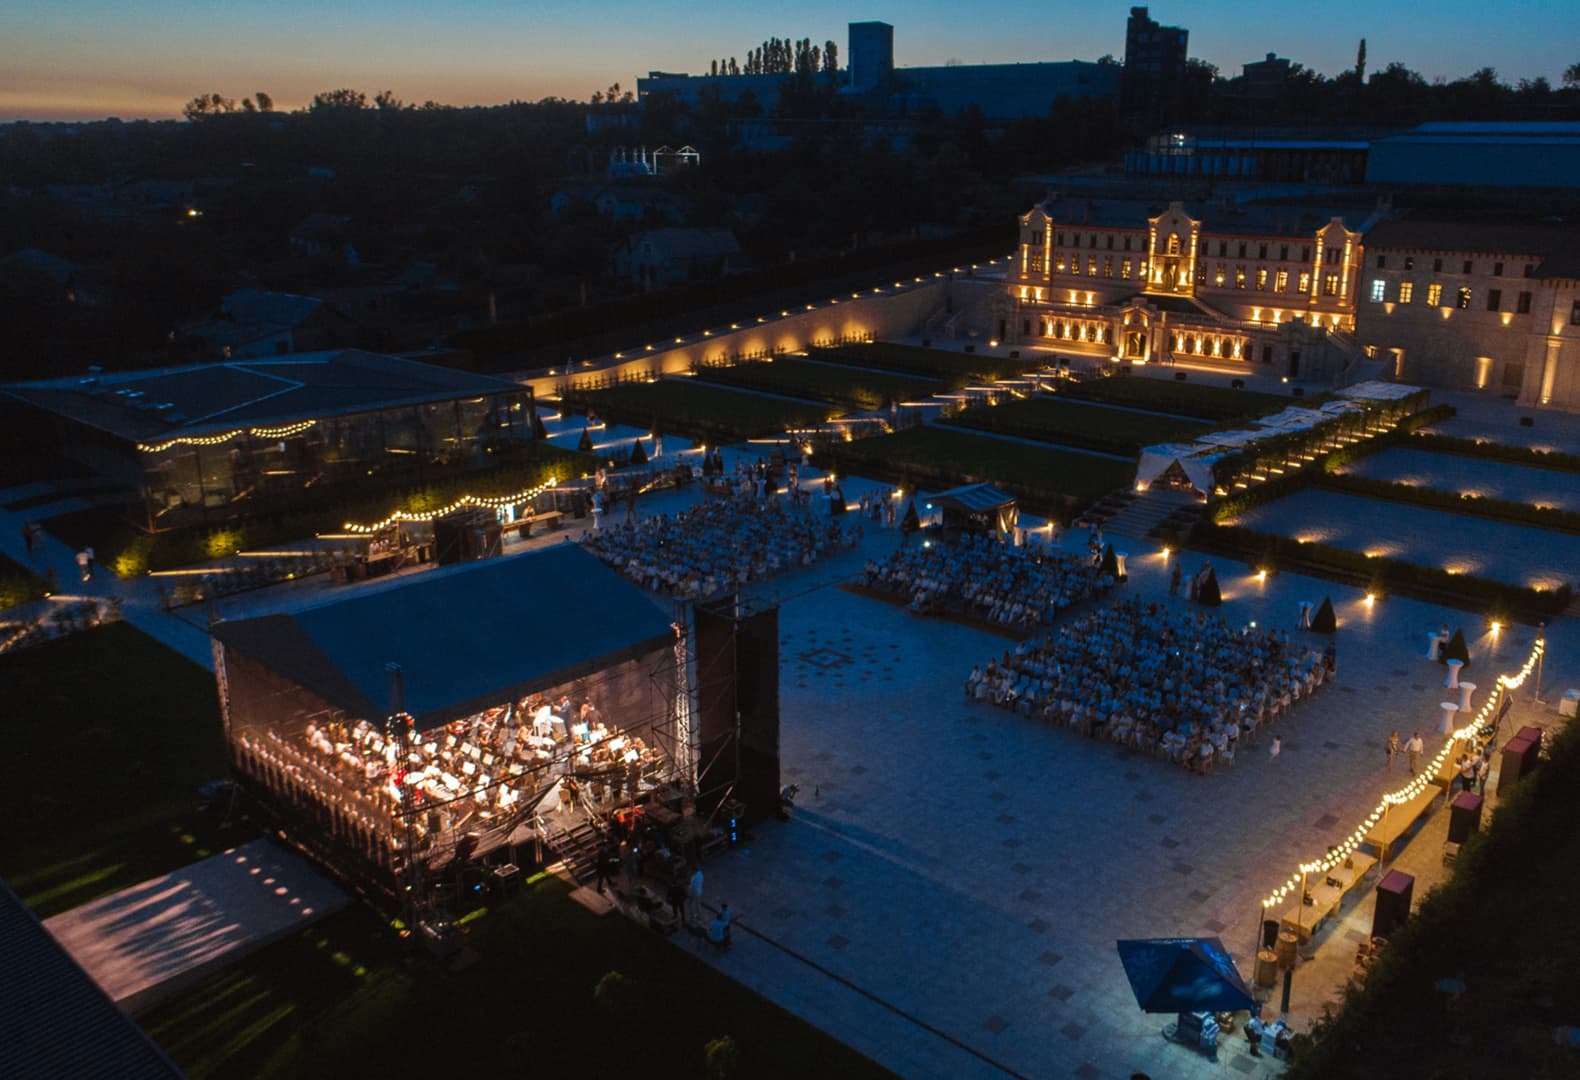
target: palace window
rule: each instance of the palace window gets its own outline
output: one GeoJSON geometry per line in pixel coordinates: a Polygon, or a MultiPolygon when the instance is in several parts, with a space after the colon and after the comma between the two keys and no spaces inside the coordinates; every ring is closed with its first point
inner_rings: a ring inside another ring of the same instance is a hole
{"type": "Polygon", "coordinates": [[[1059,231],[1056,235],[1055,240],[1056,245],[1061,247],[1065,245],[1065,234],[1059,231]]]}
{"type": "Polygon", "coordinates": [[[1519,314],[1530,314],[1532,293],[1525,291],[1520,291],[1517,297],[1516,312],[1519,314]]]}
{"type": "Polygon", "coordinates": [[[1369,297],[1370,301],[1375,303],[1379,303],[1384,301],[1386,293],[1386,280],[1379,278],[1371,280],[1369,297]]]}
{"type": "Polygon", "coordinates": [[[1255,275],[1255,288],[1259,291],[1266,291],[1268,280],[1268,271],[1264,268],[1257,268],[1255,275]]]}
{"type": "Polygon", "coordinates": [[[1029,255],[1029,272],[1041,273],[1043,267],[1043,256],[1041,248],[1035,248],[1030,250],[1029,255]]]}
{"type": "Polygon", "coordinates": [[[1228,245],[1227,241],[1219,241],[1218,254],[1221,257],[1227,257],[1228,245]]]}
{"type": "Polygon", "coordinates": [[[1427,294],[1427,305],[1436,307],[1441,305],[1442,287],[1441,283],[1432,283],[1428,285],[1427,294]]]}
{"type": "Polygon", "coordinates": [[[1376,268],[1381,269],[1386,268],[1386,255],[1377,255],[1375,264],[1376,268]]]}
{"type": "Polygon", "coordinates": [[[1081,262],[1079,256],[1072,256],[1070,263],[1070,273],[1075,276],[1080,276],[1081,272],[1081,262]]]}
{"type": "Polygon", "coordinates": [[[1301,261],[1304,263],[1309,263],[1311,259],[1311,249],[1309,245],[1301,247],[1301,261]]]}
{"type": "Polygon", "coordinates": [[[1573,302],[1571,311],[1570,322],[1571,325],[1580,325],[1580,299],[1573,302]]]}
{"type": "Polygon", "coordinates": [[[1298,278],[1298,292],[1303,295],[1309,293],[1311,286],[1311,273],[1301,272],[1298,278]]]}
{"type": "Polygon", "coordinates": [[[1324,276],[1323,287],[1323,294],[1326,296],[1338,296],[1339,274],[1330,273],[1324,276]]]}
{"type": "Polygon", "coordinates": [[[1071,238],[1073,247],[1078,248],[1081,246],[1081,239],[1080,234],[1072,234],[1071,238]]]}
{"type": "Polygon", "coordinates": [[[1224,285],[1226,281],[1227,269],[1226,265],[1219,263],[1215,277],[1215,284],[1220,287],[1224,285]]]}
{"type": "Polygon", "coordinates": [[[1487,300],[1487,310],[1492,311],[1499,311],[1501,306],[1501,290],[1493,289],[1488,291],[1487,300]]]}
{"type": "Polygon", "coordinates": [[[1105,257],[1103,264],[1103,277],[1112,279],[1113,275],[1113,257],[1105,257]]]}
{"type": "Polygon", "coordinates": [[[1461,287],[1457,290],[1456,303],[1456,307],[1461,310],[1466,310],[1471,306],[1472,290],[1468,287],[1461,287]]]}
{"type": "Polygon", "coordinates": [[[1404,259],[1404,269],[1408,271],[1414,269],[1415,261],[1414,256],[1406,256],[1404,259]]]}
{"type": "Polygon", "coordinates": [[[1288,261],[1289,255],[1289,244],[1281,244],[1279,251],[1279,257],[1281,261],[1288,261]]]}
{"type": "Polygon", "coordinates": [[[1495,262],[1493,265],[1493,276],[1503,276],[1504,270],[1504,262],[1495,262]]]}
{"type": "Polygon", "coordinates": [[[1289,273],[1285,270],[1278,270],[1275,276],[1275,282],[1274,291],[1280,293],[1286,292],[1288,287],[1289,273]]]}
{"type": "Polygon", "coordinates": [[[1330,246],[1325,251],[1326,264],[1331,265],[1338,265],[1341,257],[1341,252],[1339,248],[1330,246]]]}
{"type": "Polygon", "coordinates": [[[1433,263],[1433,272],[1438,273],[1442,272],[1443,266],[1443,260],[1440,258],[1434,258],[1433,263]]]}
{"type": "Polygon", "coordinates": [[[1121,278],[1128,280],[1132,275],[1132,260],[1127,258],[1122,261],[1121,268],[1121,278]]]}
{"type": "Polygon", "coordinates": [[[1408,304],[1412,302],[1413,296],[1413,283],[1409,281],[1401,281],[1399,288],[1399,295],[1398,302],[1401,304],[1408,304]]]}
{"type": "Polygon", "coordinates": [[[1132,238],[1130,235],[1126,235],[1123,239],[1123,250],[1128,251],[1132,250],[1132,238]]]}
{"type": "Polygon", "coordinates": [[[1113,250],[1115,245],[1115,239],[1112,234],[1108,234],[1106,238],[1106,248],[1109,250],[1113,250]]]}
{"type": "Polygon", "coordinates": [[[1235,272],[1235,286],[1238,290],[1246,288],[1246,269],[1242,266],[1237,266],[1235,272]]]}
{"type": "Polygon", "coordinates": [[[1473,264],[1471,260],[1463,260],[1462,273],[1468,275],[1472,273],[1473,268],[1473,264]]]}
{"type": "Polygon", "coordinates": [[[1087,275],[1095,277],[1097,273],[1097,260],[1095,256],[1089,256],[1087,260],[1087,275]]]}
{"type": "Polygon", "coordinates": [[[1241,241],[1238,245],[1238,258],[1245,258],[1247,254],[1247,244],[1241,241]]]}
{"type": "Polygon", "coordinates": [[[1268,246],[1265,242],[1259,244],[1259,249],[1258,259],[1266,259],[1268,256],[1268,246]]]}
{"type": "Polygon", "coordinates": [[[1167,241],[1166,252],[1170,255],[1178,255],[1180,251],[1180,244],[1178,234],[1170,234],[1167,241]]]}

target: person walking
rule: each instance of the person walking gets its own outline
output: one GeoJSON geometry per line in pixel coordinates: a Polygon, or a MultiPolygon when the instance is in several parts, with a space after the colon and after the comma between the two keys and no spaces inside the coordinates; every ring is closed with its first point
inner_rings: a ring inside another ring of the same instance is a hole
{"type": "Polygon", "coordinates": [[[1479,767],[1476,758],[1471,755],[1466,755],[1461,763],[1459,773],[1459,781],[1463,792],[1471,792],[1476,782],[1479,767]]]}
{"type": "Polygon", "coordinates": [[[1281,737],[1276,734],[1273,738],[1269,755],[1270,761],[1275,761],[1281,752],[1281,737]]]}
{"type": "Polygon", "coordinates": [[[1391,771],[1393,761],[1400,748],[1400,742],[1397,731],[1392,731],[1388,737],[1385,744],[1386,758],[1386,771],[1391,771]]]}
{"type": "Polygon", "coordinates": [[[694,870],[689,882],[686,899],[687,909],[687,923],[701,928],[703,924],[703,910],[702,903],[704,883],[704,874],[699,864],[694,870]]]}
{"type": "Polygon", "coordinates": [[[1419,758],[1424,749],[1424,741],[1417,729],[1405,745],[1408,758],[1410,775],[1416,775],[1419,758]]]}

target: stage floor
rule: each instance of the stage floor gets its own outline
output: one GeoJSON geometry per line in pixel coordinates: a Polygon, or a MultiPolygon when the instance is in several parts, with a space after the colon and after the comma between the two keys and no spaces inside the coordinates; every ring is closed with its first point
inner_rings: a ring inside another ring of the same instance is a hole
{"type": "Polygon", "coordinates": [[[46,920],[45,927],[115,1002],[131,1013],[143,1010],[216,969],[348,905],[352,899],[303,858],[262,838],[46,920]]]}

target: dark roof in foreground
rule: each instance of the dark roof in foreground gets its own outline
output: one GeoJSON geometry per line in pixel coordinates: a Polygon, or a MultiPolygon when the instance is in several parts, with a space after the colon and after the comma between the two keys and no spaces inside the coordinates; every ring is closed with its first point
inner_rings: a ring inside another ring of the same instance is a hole
{"type": "Polygon", "coordinates": [[[128,440],[161,440],[178,436],[228,431],[250,426],[274,426],[327,417],[520,389],[515,383],[384,354],[348,349],[181,367],[57,379],[0,386],[0,392],[128,440]]]}
{"type": "Polygon", "coordinates": [[[183,1075],[146,1034],[88,976],[11,889],[0,880],[0,957],[4,957],[4,978],[0,980],[0,1075],[10,1080],[54,1080],[71,1077],[114,1077],[118,1080],[165,1080],[183,1075]]]}
{"type": "Polygon", "coordinates": [[[671,618],[642,591],[577,544],[565,543],[539,552],[449,567],[363,591],[296,612],[222,622],[212,632],[223,644],[354,716],[375,720],[388,714],[387,662],[401,664],[407,710],[425,728],[600,670],[617,661],[642,654],[672,639],[671,618]]]}

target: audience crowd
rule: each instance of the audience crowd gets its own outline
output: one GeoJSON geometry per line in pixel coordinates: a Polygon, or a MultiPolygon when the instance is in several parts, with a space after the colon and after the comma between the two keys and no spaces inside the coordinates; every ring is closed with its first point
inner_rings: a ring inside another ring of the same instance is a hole
{"type": "Polygon", "coordinates": [[[849,528],[771,497],[761,497],[749,489],[745,493],[716,497],[679,513],[639,519],[601,528],[588,542],[597,555],[638,584],[676,597],[703,598],[791,568],[811,565],[827,551],[859,541],[860,525],[849,528]]]}
{"type": "Polygon", "coordinates": [[[1254,740],[1261,729],[1335,673],[1335,655],[1331,644],[1324,653],[1289,639],[1285,632],[1251,627],[1232,628],[1220,615],[1174,610],[1161,603],[1127,600],[1083,615],[1040,639],[1024,641],[998,659],[973,670],[964,685],[967,696],[1159,756],[1201,772],[1233,761],[1240,739],[1254,740]]]}
{"type": "Polygon", "coordinates": [[[1093,560],[1007,544],[992,537],[966,534],[955,544],[929,542],[900,549],[882,559],[867,561],[864,582],[870,588],[904,597],[912,610],[921,613],[940,611],[970,616],[1014,627],[1032,628],[1051,623],[1062,610],[1111,589],[1115,579],[1093,560]]]}

